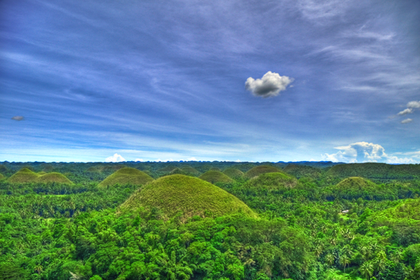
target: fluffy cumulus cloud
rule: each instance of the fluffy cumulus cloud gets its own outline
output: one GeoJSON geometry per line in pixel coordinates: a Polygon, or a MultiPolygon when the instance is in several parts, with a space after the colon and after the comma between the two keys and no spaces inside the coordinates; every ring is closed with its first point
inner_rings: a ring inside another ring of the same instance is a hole
{"type": "Polygon", "coordinates": [[[364,142],[358,142],[345,146],[336,147],[339,151],[333,154],[324,154],[323,156],[325,160],[336,162],[348,162],[352,163],[359,162],[376,162],[399,163],[414,163],[415,161],[410,157],[401,158],[396,156],[391,156],[385,153],[385,149],[381,145],[372,143],[364,142]]]}
{"type": "Polygon", "coordinates": [[[408,103],[407,106],[409,108],[420,108],[420,101],[412,101],[408,103]]]}
{"type": "Polygon", "coordinates": [[[412,122],[413,120],[409,118],[405,119],[401,121],[402,124],[406,124],[412,122]]]}
{"type": "Polygon", "coordinates": [[[24,117],[22,116],[15,116],[11,118],[13,120],[20,121],[24,120],[24,117]]]}
{"type": "Polygon", "coordinates": [[[114,155],[106,158],[105,161],[108,162],[122,162],[126,161],[122,156],[116,153],[114,155]]]}
{"type": "Polygon", "coordinates": [[[385,150],[381,145],[372,143],[364,142],[357,142],[346,146],[336,147],[339,151],[334,154],[325,154],[324,157],[325,159],[336,162],[356,162],[375,161],[384,160],[387,156],[385,150]]]}
{"type": "Polygon", "coordinates": [[[280,92],[285,90],[289,84],[293,82],[293,78],[290,78],[286,76],[281,76],[277,73],[269,71],[260,79],[255,79],[250,77],[246,80],[245,85],[246,89],[256,96],[263,97],[268,97],[277,96],[280,92]]]}

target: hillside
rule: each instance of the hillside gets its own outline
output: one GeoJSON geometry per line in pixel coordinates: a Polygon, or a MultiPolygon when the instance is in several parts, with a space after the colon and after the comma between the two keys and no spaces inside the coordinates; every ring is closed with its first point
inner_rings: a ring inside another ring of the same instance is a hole
{"type": "Polygon", "coordinates": [[[215,170],[209,170],[200,176],[199,178],[203,180],[213,184],[218,183],[233,183],[234,181],[234,180],[223,173],[219,171],[215,170]]]}
{"type": "Polygon", "coordinates": [[[258,166],[254,167],[245,173],[245,177],[250,178],[252,178],[260,175],[265,173],[276,172],[281,172],[281,169],[278,168],[273,166],[267,165],[260,165],[262,166],[258,166]]]}
{"type": "Polygon", "coordinates": [[[60,173],[56,172],[51,172],[53,173],[47,173],[43,175],[40,175],[36,180],[36,182],[43,183],[52,183],[69,184],[73,184],[73,182],[69,180],[66,176],[60,173]]]}
{"type": "Polygon", "coordinates": [[[39,176],[38,174],[27,168],[23,168],[17,172],[10,177],[7,181],[11,183],[31,183],[36,182],[36,181],[39,176]]]}
{"type": "Polygon", "coordinates": [[[296,177],[296,178],[309,177],[315,179],[320,177],[321,175],[321,170],[318,168],[310,166],[303,165],[289,164],[283,170],[283,171],[296,177]]]}
{"type": "Polygon", "coordinates": [[[244,184],[244,189],[261,190],[276,191],[280,190],[284,190],[294,188],[298,183],[297,179],[290,175],[280,172],[274,172],[262,174],[249,180],[249,181],[244,184]]]}
{"type": "Polygon", "coordinates": [[[242,178],[244,175],[244,173],[240,170],[236,168],[232,167],[228,168],[223,171],[224,174],[233,179],[235,179],[242,178]]]}
{"type": "Polygon", "coordinates": [[[330,176],[334,178],[343,178],[355,176],[359,176],[365,178],[379,180],[405,180],[420,179],[420,165],[416,164],[391,165],[383,163],[358,163],[356,164],[342,164],[336,165],[332,167],[326,172],[325,176],[330,176]]]}
{"type": "Polygon", "coordinates": [[[339,182],[337,185],[330,188],[331,193],[330,196],[333,197],[338,197],[348,199],[354,199],[361,198],[369,200],[374,200],[372,199],[380,200],[388,198],[388,199],[392,199],[395,195],[395,191],[392,189],[384,186],[380,186],[371,181],[361,177],[349,177],[339,182]]]}
{"type": "Polygon", "coordinates": [[[137,191],[125,202],[119,207],[123,211],[133,211],[140,207],[152,208],[155,207],[161,210],[164,216],[168,218],[172,218],[178,213],[182,213],[182,219],[187,219],[194,216],[219,216],[236,213],[242,213],[247,216],[253,217],[257,216],[247,205],[234,196],[223,190],[203,180],[183,175],[170,175],[158,179],[148,184],[141,189],[137,191]]]}
{"type": "Polygon", "coordinates": [[[100,183],[99,182],[98,187],[104,187],[116,185],[128,185],[126,184],[135,185],[142,185],[153,180],[154,179],[147,174],[137,169],[128,167],[126,167],[118,170],[106,178],[100,183]]]}

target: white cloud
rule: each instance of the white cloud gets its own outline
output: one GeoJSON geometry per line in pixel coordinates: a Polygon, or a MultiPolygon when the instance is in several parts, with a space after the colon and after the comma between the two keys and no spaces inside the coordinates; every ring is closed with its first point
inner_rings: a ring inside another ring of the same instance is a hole
{"type": "Polygon", "coordinates": [[[415,161],[411,158],[400,158],[395,156],[391,156],[389,157],[388,157],[386,162],[388,163],[399,164],[404,164],[415,163],[415,161]]]}
{"type": "Polygon", "coordinates": [[[382,162],[400,164],[409,163],[413,163],[417,162],[413,159],[419,152],[409,153],[403,154],[410,157],[401,158],[393,155],[389,155],[385,153],[385,149],[381,145],[372,143],[364,142],[357,142],[346,146],[336,147],[339,151],[333,154],[327,154],[327,153],[323,155],[324,160],[327,160],[335,162],[346,162],[350,163],[363,162],[382,162]]]}
{"type": "Polygon", "coordinates": [[[406,109],[398,113],[398,115],[402,115],[409,114],[413,113],[413,109],[409,108],[406,109]]]}
{"type": "Polygon", "coordinates": [[[105,162],[122,162],[126,161],[122,156],[116,153],[114,155],[109,157],[105,159],[105,162]]]}
{"type": "Polygon", "coordinates": [[[410,108],[420,108],[420,101],[410,101],[412,102],[408,102],[407,107],[410,108]]]}
{"type": "Polygon", "coordinates": [[[298,7],[300,11],[304,17],[310,20],[316,20],[332,18],[332,17],[340,15],[344,13],[347,7],[347,0],[298,0],[298,7]]]}
{"type": "Polygon", "coordinates": [[[387,158],[387,153],[386,155],[385,150],[381,145],[372,143],[364,142],[357,142],[346,146],[336,147],[339,151],[334,154],[325,154],[324,157],[327,160],[338,162],[358,162],[373,161],[373,162],[387,158]]]}
{"type": "Polygon", "coordinates": [[[11,118],[13,120],[20,121],[24,120],[24,117],[22,116],[15,116],[11,118]]]}
{"type": "Polygon", "coordinates": [[[402,124],[406,124],[412,122],[413,120],[409,118],[406,119],[401,121],[402,124]]]}
{"type": "Polygon", "coordinates": [[[266,97],[277,96],[280,91],[284,91],[289,84],[293,82],[293,78],[290,78],[286,76],[281,76],[277,73],[269,71],[260,79],[256,79],[249,77],[245,83],[245,86],[248,91],[252,92],[253,95],[262,97],[266,97]]]}

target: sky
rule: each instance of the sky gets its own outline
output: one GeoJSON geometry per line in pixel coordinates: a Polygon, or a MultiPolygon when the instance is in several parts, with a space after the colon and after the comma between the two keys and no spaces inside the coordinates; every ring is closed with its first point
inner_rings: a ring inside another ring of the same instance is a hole
{"type": "Polygon", "coordinates": [[[0,8],[0,161],[92,162],[107,161],[175,161],[179,160],[222,161],[308,161],[420,163],[420,1],[362,0],[283,0],[269,1],[235,0],[129,1],[1,0],[0,8]]]}

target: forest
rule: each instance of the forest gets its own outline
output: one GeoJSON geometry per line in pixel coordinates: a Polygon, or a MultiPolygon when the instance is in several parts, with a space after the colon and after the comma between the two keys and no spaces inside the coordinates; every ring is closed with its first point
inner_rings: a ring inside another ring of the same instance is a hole
{"type": "Polygon", "coordinates": [[[30,162],[26,163],[0,162],[0,279],[119,280],[150,279],[256,279],[260,280],[277,279],[299,280],[308,279],[371,279],[420,280],[420,168],[419,164],[393,165],[378,163],[344,164],[328,162],[195,162],[58,163],[30,162]]]}

